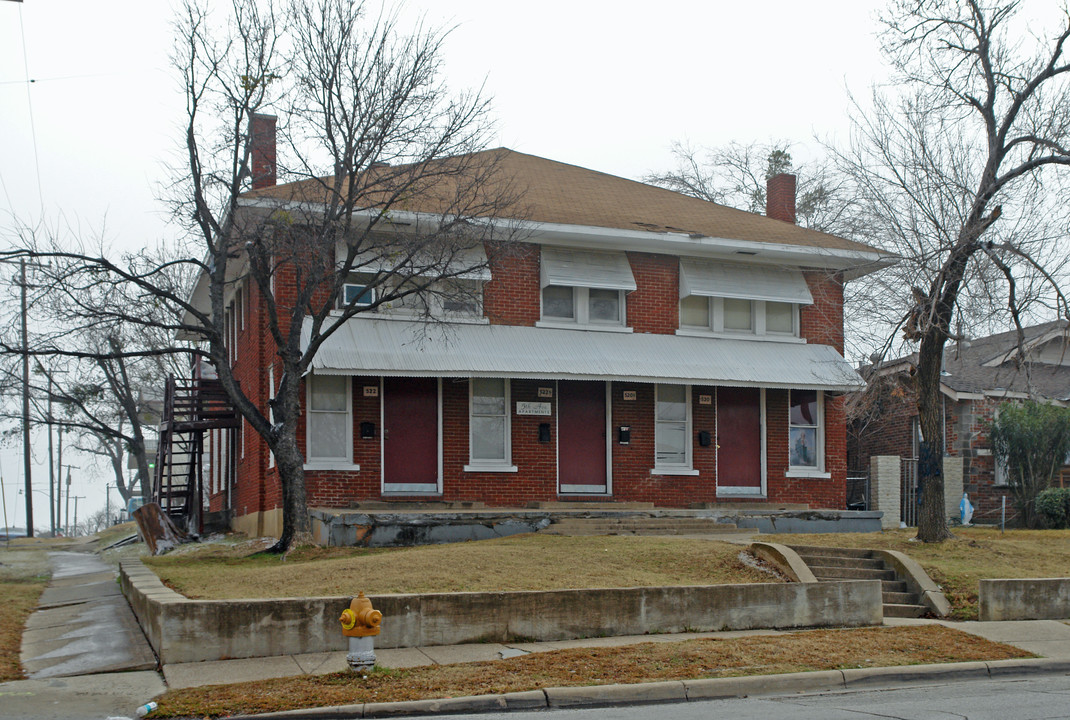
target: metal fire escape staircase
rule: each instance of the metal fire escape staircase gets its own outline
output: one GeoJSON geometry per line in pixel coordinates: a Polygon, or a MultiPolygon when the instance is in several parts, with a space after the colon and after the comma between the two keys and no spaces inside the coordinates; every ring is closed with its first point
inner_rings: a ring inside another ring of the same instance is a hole
{"type": "Polygon", "coordinates": [[[234,429],[239,427],[239,416],[217,379],[180,379],[170,376],[166,382],[153,489],[153,499],[161,509],[179,528],[199,535],[203,529],[203,481],[202,460],[205,447],[204,436],[206,431],[218,429],[234,429]]]}

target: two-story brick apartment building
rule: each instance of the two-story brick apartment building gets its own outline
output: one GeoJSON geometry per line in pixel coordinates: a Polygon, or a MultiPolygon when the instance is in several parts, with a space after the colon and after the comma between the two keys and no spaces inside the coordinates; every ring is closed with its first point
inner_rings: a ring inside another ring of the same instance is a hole
{"type": "MultiPolygon", "coordinates": [[[[882,264],[884,257],[866,246],[794,225],[794,177],[783,175],[770,180],[771,217],[758,216],[611,175],[504,149],[487,151],[524,188],[525,236],[505,253],[488,253],[488,268],[465,277],[475,299],[434,309],[447,323],[431,333],[404,303],[355,316],[320,349],[307,376],[300,437],[306,452],[306,483],[310,507],[343,508],[362,500],[479,501],[496,507],[566,499],[649,501],[661,506],[738,501],[806,503],[815,508],[843,508],[845,492],[845,425],[840,394],[860,387],[861,379],[843,359],[843,283],[882,264]]],[[[267,446],[248,429],[228,443],[217,430],[211,455],[210,508],[231,511],[235,528],[269,535],[281,524],[279,483],[267,446]]],[[[258,316],[262,306],[255,287],[235,285],[231,296],[236,370],[265,399],[275,377],[272,342],[258,316]]],[[[285,202],[292,188],[284,185],[249,192],[244,203],[285,202]]],[[[355,275],[349,294],[368,292],[355,275]]],[[[419,197],[406,206],[419,215],[419,197]]]]}

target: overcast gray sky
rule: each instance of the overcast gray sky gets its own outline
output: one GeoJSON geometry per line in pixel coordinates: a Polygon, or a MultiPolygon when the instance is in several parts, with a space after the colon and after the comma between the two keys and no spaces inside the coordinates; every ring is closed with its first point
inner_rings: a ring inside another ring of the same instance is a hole
{"type": "MultiPolygon", "coordinates": [[[[404,17],[426,14],[432,24],[457,26],[447,44],[445,72],[453,88],[486,85],[500,129],[496,144],[630,178],[670,166],[669,144],[676,139],[703,145],[784,139],[800,143],[795,154],[805,159],[813,135],[844,137],[848,130],[848,88],[864,99],[870,85],[887,77],[875,41],[877,0],[636,1],[550,0],[532,4],[490,0],[408,0],[404,17]]],[[[168,233],[165,214],[155,199],[165,164],[177,158],[185,105],[169,61],[171,4],[154,0],[26,0],[22,3],[0,0],[0,226],[14,217],[24,222],[67,222],[133,248],[168,233]]],[[[105,472],[95,478],[75,470],[75,494],[88,496],[78,514],[104,507],[105,472]]],[[[0,450],[10,523],[20,469],[17,447],[0,450]]],[[[36,526],[47,526],[47,506],[37,494],[36,526]]],[[[47,489],[47,468],[35,469],[35,488],[47,489]]]]}

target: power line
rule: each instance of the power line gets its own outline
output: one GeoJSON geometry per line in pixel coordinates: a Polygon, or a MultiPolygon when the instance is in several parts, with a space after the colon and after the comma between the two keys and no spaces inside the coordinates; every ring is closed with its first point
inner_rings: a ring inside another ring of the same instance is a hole
{"type": "Polygon", "coordinates": [[[31,82],[28,71],[28,58],[23,19],[22,6],[20,2],[18,14],[22,43],[27,101],[30,123],[36,177],[41,215],[44,215],[44,206],[38,150],[31,92],[30,88],[31,82]]]}
{"type": "Polygon", "coordinates": [[[94,74],[86,74],[62,76],[43,78],[31,78],[20,80],[0,81],[0,85],[4,85],[23,84],[27,83],[32,84],[62,80],[90,78],[105,77],[115,76],[115,73],[96,73],[94,74]]]}

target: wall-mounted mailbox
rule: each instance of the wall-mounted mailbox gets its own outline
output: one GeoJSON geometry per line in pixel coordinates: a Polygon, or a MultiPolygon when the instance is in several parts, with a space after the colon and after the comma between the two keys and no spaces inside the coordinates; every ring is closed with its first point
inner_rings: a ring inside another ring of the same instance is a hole
{"type": "Polygon", "coordinates": [[[550,423],[540,423],[538,431],[538,442],[550,442],[551,438],[550,423]]]}
{"type": "Polygon", "coordinates": [[[705,447],[709,447],[711,444],[711,435],[709,431],[699,431],[698,436],[698,441],[700,446],[705,447]]]}
{"type": "Polygon", "coordinates": [[[622,445],[626,445],[630,444],[631,434],[631,430],[630,426],[618,426],[618,443],[622,445]]]}
{"type": "Polygon", "coordinates": [[[360,435],[361,439],[375,439],[375,423],[366,421],[360,423],[360,435]]]}

